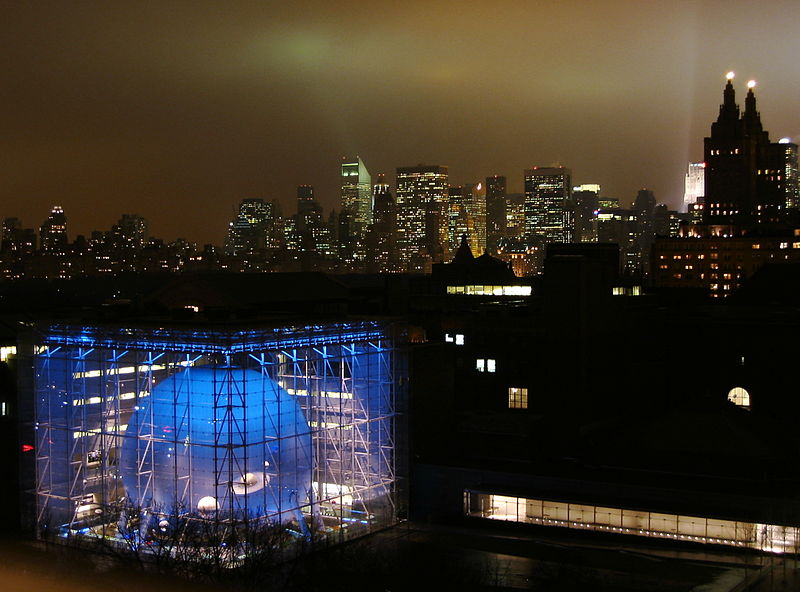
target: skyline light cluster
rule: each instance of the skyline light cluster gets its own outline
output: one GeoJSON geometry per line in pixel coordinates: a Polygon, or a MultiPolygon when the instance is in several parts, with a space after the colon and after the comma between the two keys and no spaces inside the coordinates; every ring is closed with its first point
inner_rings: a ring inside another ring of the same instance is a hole
{"type": "Polygon", "coordinates": [[[77,11],[65,4],[18,3],[8,7],[1,28],[8,49],[0,58],[7,78],[0,108],[11,114],[0,147],[4,164],[0,184],[5,217],[15,215],[30,224],[57,202],[65,208],[77,233],[109,226],[121,212],[139,212],[150,218],[156,235],[220,244],[224,231],[211,221],[230,217],[241,198],[277,199],[289,207],[297,184],[313,184],[323,208],[338,206],[338,155],[359,153],[374,173],[421,163],[448,165],[452,183],[463,184],[496,174],[508,177],[510,193],[522,192],[524,169],[559,164],[575,170],[576,182],[600,182],[608,194],[629,203],[644,186],[673,208],[680,204],[686,163],[701,160],[701,141],[717,100],[717,82],[728,68],[755,77],[764,88],[763,109],[771,115],[765,123],[777,136],[800,136],[794,85],[800,41],[792,25],[800,15],[797,3],[777,0],[769,8],[707,0],[666,12],[659,4],[609,0],[591,6],[574,0],[533,8],[525,2],[510,2],[498,7],[459,2],[359,5],[349,0],[333,5],[315,0],[297,7],[232,1],[222,13],[214,3],[182,4],[169,1],[146,7],[89,0],[77,11]]]}

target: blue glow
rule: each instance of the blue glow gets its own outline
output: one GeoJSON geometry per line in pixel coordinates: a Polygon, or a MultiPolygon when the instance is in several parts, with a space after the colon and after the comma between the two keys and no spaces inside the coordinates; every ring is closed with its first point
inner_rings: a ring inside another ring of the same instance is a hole
{"type": "Polygon", "coordinates": [[[346,341],[364,341],[385,338],[384,330],[376,320],[356,323],[341,323],[334,325],[310,325],[253,330],[231,331],[197,330],[184,330],[172,328],[136,328],[128,327],[117,329],[115,334],[109,337],[109,329],[102,327],[81,327],[65,325],[53,325],[43,341],[43,345],[71,345],[109,348],[118,348],[121,344],[136,349],[168,350],[174,352],[195,352],[199,351],[226,354],[245,353],[280,347],[303,347],[336,344],[346,341]],[[334,326],[340,331],[330,331],[334,326]]]}
{"type": "Polygon", "coordinates": [[[245,369],[196,367],[178,372],[158,384],[144,406],[133,413],[128,425],[121,453],[122,478],[130,501],[134,506],[153,507],[167,513],[227,514],[237,516],[275,515],[305,504],[311,480],[311,436],[305,417],[296,402],[266,374],[245,369]],[[152,469],[145,480],[140,477],[142,464],[152,469]],[[185,485],[176,492],[176,479],[185,485]]]}
{"type": "Polygon", "coordinates": [[[107,535],[149,544],[172,527],[212,517],[223,521],[247,519],[247,523],[279,522],[309,537],[311,523],[335,528],[388,524],[394,520],[395,366],[404,371],[402,363],[396,365],[395,331],[378,320],[237,330],[221,328],[124,326],[44,325],[37,328],[34,341],[32,398],[35,402],[36,490],[40,525],[64,526],[70,533],[102,525],[107,535]]]}

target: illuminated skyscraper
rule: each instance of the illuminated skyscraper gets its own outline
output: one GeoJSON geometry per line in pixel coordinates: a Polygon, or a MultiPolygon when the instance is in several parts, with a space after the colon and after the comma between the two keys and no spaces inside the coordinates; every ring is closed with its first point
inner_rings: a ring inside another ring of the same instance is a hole
{"type": "Polygon", "coordinates": [[[783,153],[775,156],[776,160],[782,159],[784,164],[783,173],[781,181],[787,208],[797,209],[800,208],[800,188],[798,185],[798,145],[792,142],[790,138],[781,138],[777,144],[772,145],[774,150],[783,153]]]}
{"type": "Polygon", "coordinates": [[[112,227],[112,234],[117,247],[124,249],[137,251],[142,249],[146,246],[149,236],[148,225],[147,221],[144,217],[134,214],[123,214],[117,224],[112,227]]]}
{"type": "Polygon", "coordinates": [[[474,253],[483,253],[486,247],[486,213],[485,190],[482,182],[449,187],[449,244],[450,252],[455,253],[462,241],[462,237],[466,236],[470,250],[474,253]]]}
{"type": "Polygon", "coordinates": [[[487,243],[487,234],[486,219],[487,215],[486,206],[486,188],[484,182],[480,181],[476,183],[468,183],[464,185],[464,193],[467,198],[466,203],[467,210],[473,222],[474,232],[474,236],[470,240],[470,247],[479,255],[485,252],[487,243]]]}
{"type": "Polygon", "coordinates": [[[339,238],[343,252],[345,258],[355,257],[359,259],[363,258],[363,239],[367,227],[372,221],[372,188],[371,177],[361,158],[357,156],[353,158],[343,158],[341,164],[341,217],[340,225],[341,229],[339,238]]]}
{"type": "Polygon", "coordinates": [[[525,171],[525,232],[527,236],[539,236],[547,242],[571,242],[573,231],[572,217],[568,202],[571,196],[571,170],[563,167],[535,167],[525,171]]]}
{"type": "Polygon", "coordinates": [[[699,163],[689,163],[685,179],[685,189],[683,201],[683,211],[690,212],[692,208],[692,204],[696,204],[700,199],[704,197],[705,191],[705,171],[706,165],[704,161],[699,163]]]}
{"type": "Polygon", "coordinates": [[[261,199],[245,199],[240,203],[237,215],[230,223],[225,243],[225,251],[227,255],[253,254],[267,247],[273,217],[272,204],[261,199]]]}
{"type": "Polygon", "coordinates": [[[448,183],[448,170],[446,166],[428,166],[420,165],[415,167],[403,167],[397,169],[397,198],[398,242],[401,264],[407,267],[416,256],[431,262],[443,262],[448,255],[448,220],[449,206],[448,183]]]}
{"type": "Polygon", "coordinates": [[[298,209],[295,227],[298,236],[297,249],[302,252],[314,252],[326,256],[334,256],[335,252],[331,230],[323,217],[323,209],[314,197],[313,185],[300,185],[297,190],[297,197],[298,209]]]}
{"type": "Polygon", "coordinates": [[[65,215],[61,206],[54,206],[50,214],[40,227],[40,242],[41,250],[45,252],[64,252],[68,241],[66,228],[67,222],[65,215]]]}

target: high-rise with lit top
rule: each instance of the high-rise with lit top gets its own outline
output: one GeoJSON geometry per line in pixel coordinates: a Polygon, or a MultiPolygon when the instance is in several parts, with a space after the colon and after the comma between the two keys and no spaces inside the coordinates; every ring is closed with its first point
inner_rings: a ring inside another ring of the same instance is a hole
{"type": "Polygon", "coordinates": [[[763,128],[759,113],[756,108],[755,81],[749,81],[744,110],[741,114],[735,100],[734,73],[729,71],[717,120],[712,124],[710,136],[705,138],[704,144],[705,176],[705,197],[704,224],[711,226],[726,226],[747,227],[757,223],[777,222],[786,204],[786,196],[782,186],[785,165],[783,149],[771,144],[768,133],[763,128]]]}

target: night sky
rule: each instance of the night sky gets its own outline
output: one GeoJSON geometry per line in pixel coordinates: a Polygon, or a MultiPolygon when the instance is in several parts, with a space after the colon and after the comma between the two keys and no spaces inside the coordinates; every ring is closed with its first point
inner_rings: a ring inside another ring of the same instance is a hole
{"type": "Polygon", "coordinates": [[[726,71],[736,70],[737,101],[743,105],[746,80],[755,77],[762,120],[774,141],[783,136],[799,137],[800,2],[603,1],[521,2],[348,2],[226,2],[21,1],[3,3],[0,104],[2,111],[1,217],[19,216],[25,226],[39,227],[54,203],[64,206],[71,235],[109,228],[123,212],[145,215],[155,236],[220,243],[238,200],[249,197],[280,199],[286,214],[294,213],[295,186],[312,183],[324,208],[338,207],[338,163],[343,154],[360,154],[373,176],[385,171],[394,184],[394,168],[420,163],[449,165],[451,183],[473,182],[492,173],[507,175],[511,191],[522,191],[522,169],[559,163],[572,168],[574,183],[600,182],[604,193],[630,203],[641,186],[655,190],[656,198],[676,208],[680,201],[686,163],[702,157],[702,140],[718,110],[726,71]]]}

